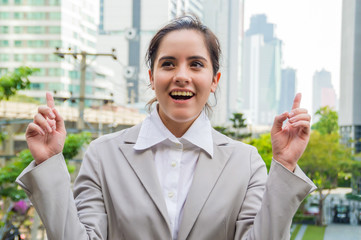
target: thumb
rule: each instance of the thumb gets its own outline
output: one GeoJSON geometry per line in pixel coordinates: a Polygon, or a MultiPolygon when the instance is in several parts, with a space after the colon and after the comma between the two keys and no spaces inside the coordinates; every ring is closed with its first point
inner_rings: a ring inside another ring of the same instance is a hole
{"type": "Polygon", "coordinates": [[[282,113],[282,114],[275,117],[273,125],[271,131],[271,135],[275,134],[280,131],[282,130],[283,122],[287,119],[289,114],[288,112],[286,112],[282,113]]]}

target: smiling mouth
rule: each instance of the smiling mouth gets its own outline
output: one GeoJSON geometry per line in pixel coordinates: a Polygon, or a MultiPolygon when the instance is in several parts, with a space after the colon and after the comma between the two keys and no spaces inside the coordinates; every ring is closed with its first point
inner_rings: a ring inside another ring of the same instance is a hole
{"type": "Polygon", "coordinates": [[[172,91],[170,94],[171,97],[176,100],[187,100],[193,97],[195,95],[191,92],[187,91],[172,91]]]}

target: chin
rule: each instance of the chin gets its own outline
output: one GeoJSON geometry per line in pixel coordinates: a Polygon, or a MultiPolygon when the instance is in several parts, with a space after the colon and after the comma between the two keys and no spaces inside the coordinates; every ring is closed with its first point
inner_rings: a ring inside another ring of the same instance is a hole
{"type": "Polygon", "coordinates": [[[174,121],[182,123],[187,123],[185,122],[193,121],[198,117],[200,113],[191,114],[188,112],[189,113],[180,112],[176,112],[178,113],[173,113],[171,116],[171,117],[173,120],[174,121]]]}

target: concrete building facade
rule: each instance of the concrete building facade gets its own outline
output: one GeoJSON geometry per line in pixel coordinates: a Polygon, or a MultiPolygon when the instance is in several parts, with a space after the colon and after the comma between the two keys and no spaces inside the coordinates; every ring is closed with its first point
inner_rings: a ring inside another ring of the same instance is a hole
{"type": "MultiPolygon", "coordinates": [[[[21,92],[44,101],[45,91],[53,91],[58,96],[64,98],[77,97],[79,90],[80,75],[79,70],[80,60],[70,56],[66,56],[62,59],[53,54],[55,50],[76,52],[84,51],[94,53],[96,49],[96,37],[98,21],[98,2],[84,0],[80,1],[61,0],[0,0],[0,72],[12,71],[23,64],[40,70],[31,78],[31,89],[21,92]]],[[[99,66],[93,62],[86,71],[86,98],[111,99],[112,86],[107,83],[113,73],[107,69],[99,66]]]]}
{"type": "MultiPolygon", "coordinates": [[[[207,25],[216,35],[219,39],[222,51],[221,67],[220,70],[222,74],[221,77],[217,94],[217,102],[214,108],[211,120],[214,125],[223,125],[227,123],[234,112],[241,112],[240,103],[241,98],[240,93],[241,72],[242,58],[243,24],[243,13],[244,5],[243,0],[239,0],[235,1],[231,0],[204,0],[203,4],[204,11],[203,16],[205,25],[207,25]]],[[[212,103],[215,103],[214,99],[212,98],[212,103]]]]}
{"type": "Polygon", "coordinates": [[[360,105],[361,101],[361,40],[361,0],[343,0],[342,17],[342,30],[341,53],[340,90],[340,105],[339,118],[340,132],[345,143],[348,143],[351,138],[356,141],[352,144],[357,152],[361,152],[361,126],[361,109],[360,105]]]}

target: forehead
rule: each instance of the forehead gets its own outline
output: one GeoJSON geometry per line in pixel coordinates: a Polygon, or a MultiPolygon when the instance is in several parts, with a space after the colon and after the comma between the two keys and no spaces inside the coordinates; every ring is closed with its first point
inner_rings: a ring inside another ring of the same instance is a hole
{"type": "Polygon", "coordinates": [[[164,36],[160,43],[157,56],[161,57],[165,55],[174,55],[183,54],[190,55],[188,54],[195,55],[200,55],[206,58],[209,58],[209,54],[205,39],[202,33],[198,31],[194,30],[183,29],[181,30],[177,30],[170,32],[164,36]]]}

